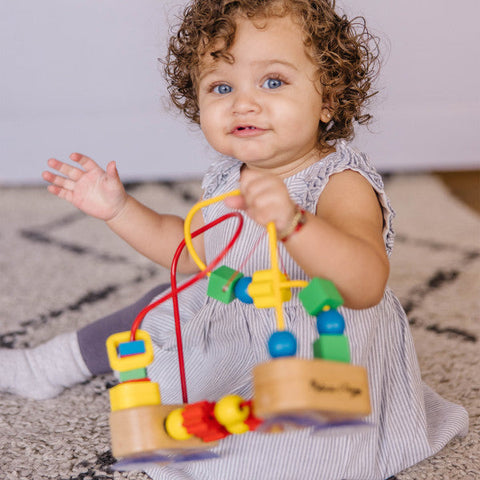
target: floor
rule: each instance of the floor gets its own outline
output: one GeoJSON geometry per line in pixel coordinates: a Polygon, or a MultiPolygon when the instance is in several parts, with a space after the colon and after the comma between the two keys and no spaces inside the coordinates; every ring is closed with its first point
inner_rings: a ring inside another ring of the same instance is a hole
{"type": "Polygon", "coordinates": [[[441,178],[453,194],[480,214],[480,170],[472,170],[469,171],[434,172],[436,175],[441,178]]]}

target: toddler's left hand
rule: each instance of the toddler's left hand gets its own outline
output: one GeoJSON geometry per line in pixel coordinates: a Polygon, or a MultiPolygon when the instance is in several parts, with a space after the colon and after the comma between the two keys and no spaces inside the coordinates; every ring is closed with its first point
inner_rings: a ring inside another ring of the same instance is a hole
{"type": "Polygon", "coordinates": [[[277,231],[279,232],[283,230],[288,226],[295,214],[295,205],[289,195],[287,188],[282,179],[275,175],[266,173],[248,170],[244,170],[241,175],[240,186],[241,196],[228,197],[224,200],[226,205],[231,208],[244,210],[248,216],[258,223],[265,226],[270,222],[274,222],[277,231]]]}

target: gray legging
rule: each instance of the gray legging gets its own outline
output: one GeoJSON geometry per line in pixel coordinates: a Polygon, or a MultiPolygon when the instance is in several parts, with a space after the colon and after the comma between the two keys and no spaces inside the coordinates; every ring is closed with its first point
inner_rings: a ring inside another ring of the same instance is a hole
{"type": "Polygon", "coordinates": [[[111,372],[105,345],[106,340],[111,334],[130,330],[133,322],[140,311],[144,308],[158,295],[171,286],[168,284],[162,284],[153,289],[136,302],[112,314],[102,318],[88,325],[77,332],[78,340],[81,353],[86,364],[91,373],[95,375],[111,372]]]}

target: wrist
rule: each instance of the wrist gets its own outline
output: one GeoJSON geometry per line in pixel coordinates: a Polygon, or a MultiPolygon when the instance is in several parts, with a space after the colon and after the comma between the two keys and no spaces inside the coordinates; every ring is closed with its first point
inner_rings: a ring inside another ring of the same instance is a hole
{"type": "Polygon", "coordinates": [[[116,208],[113,214],[110,218],[106,219],[106,224],[110,225],[116,222],[123,217],[125,212],[128,208],[129,204],[132,199],[132,198],[129,194],[125,193],[125,195],[119,203],[119,204],[116,208]]]}
{"type": "Polygon", "coordinates": [[[295,205],[294,215],[289,223],[286,227],[281,230],[277,232],[278,240],[284,243],[292,236],[300,231],[303,227],[306,222],[306,211],[299,206],[295,205]]]}

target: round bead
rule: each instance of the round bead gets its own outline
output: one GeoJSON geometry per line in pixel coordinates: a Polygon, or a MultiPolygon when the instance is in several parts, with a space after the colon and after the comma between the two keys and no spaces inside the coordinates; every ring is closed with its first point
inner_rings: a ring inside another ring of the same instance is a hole
{"type": "Polygon", "coordinates": [[[248,286],[252,281],[252,277],[243,277],[237,281],[234,287],[234,291],[236,298],[237,298],[244,303],[249,304],[253,304],[253,299],[248,293],[248,286]]]}
{"type": "Polygon", "coordinates": [[[214,415],[218,422],[226,427],[227,430],[231,433],[244,433],[248,430],[248,426],[243,422],[248,418],[250,411],[249,407],[240,405],[243,401],[242,397],[232,394],[233,395],[228,395],[220,399],[216,404],[214,408],[214,415]]]}
{"type": "Polygon", "coordinates": [[[296,354],[297,347],[297,343],[295,337],[291,332],[285,331],[277,331],[272,334],[268,342],[268,349],[270,354],[273,358],[293,356],[296,354]]]}
{"type": "Polygon", "coordinates": [[[335,309],[331,309],[324,311],[320,312],[317,316],[317,328],[320,335],[324,334],[331,335],[343,335],[345,327],[345,322],[343,316],[335,309]]]}
{"type": "Polygon", "coordinates": [[[192,437],[193,435],[189,433],[183,425],[183,408],[179,408],[170,412],[167,417],[165,421],[165,429],[168,435],[172,438],[176,440],[186,440],[192,437]]]}

